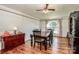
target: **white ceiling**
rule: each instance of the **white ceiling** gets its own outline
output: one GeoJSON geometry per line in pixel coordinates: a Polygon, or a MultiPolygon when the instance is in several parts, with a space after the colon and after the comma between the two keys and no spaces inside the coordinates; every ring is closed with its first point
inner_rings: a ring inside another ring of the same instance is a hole
{"type": "Polygon", "coordinates": [[[45,14],[44,13],[40,11],[35,11],[38,9],[40,9],[44,7],[46,5],[42,4],[3,4],[3,6],[5,6],[19,11],[32,16],[40,19],[47,19],[60,18],[64,16],[65,15],[70,13],[70,11],[79,10],[79,5],[78,4],[74,5],[76,4],[49,4],[49,8],[52,8],[57,9],[55,11],[45,14]]]}

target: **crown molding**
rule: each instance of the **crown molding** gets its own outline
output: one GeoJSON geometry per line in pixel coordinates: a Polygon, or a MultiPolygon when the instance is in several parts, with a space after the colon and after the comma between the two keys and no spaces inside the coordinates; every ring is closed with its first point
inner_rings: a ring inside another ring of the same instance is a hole
{"type": "Polygon", "coordinates": [[[29,18],[35,20],[39,20],[40,22],[40,19],[33,17],[29,15],[23,13],[19,11],[17,11],[13,9],[0,5],[0,10],[3,11],[7,12],[18,15],[24,17],[29,18]]]}

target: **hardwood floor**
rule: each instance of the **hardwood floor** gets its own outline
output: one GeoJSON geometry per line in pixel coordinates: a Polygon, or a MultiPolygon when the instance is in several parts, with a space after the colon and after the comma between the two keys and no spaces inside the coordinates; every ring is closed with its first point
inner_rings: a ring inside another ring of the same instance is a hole
{"type": "Polygon", "coordinates": [[[72,50],[68,47],[68,42],[67,38],[62,38],[54,37],[53,43],[51,47],[48,46],[48,50],[46,51],[45,51],[43,46],[41,52],[38,45],[34,48],[33,49],[30,45],[30,41],[27,41],[26,44],[21,45],[11,50],[7,51],[6,52],[2,51],[2,54],[72,54],[72,50]]]}

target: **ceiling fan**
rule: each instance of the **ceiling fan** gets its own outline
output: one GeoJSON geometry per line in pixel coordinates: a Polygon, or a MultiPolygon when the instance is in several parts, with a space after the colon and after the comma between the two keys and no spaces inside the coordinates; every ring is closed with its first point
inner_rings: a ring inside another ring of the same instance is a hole
{"type": "Polygon", "coordinates": [[[49,4],[46,4],[44,8],[43,9],[39,9],[35,11],[43,11],[45,14],[51,11],[55,11],[55,9],[49,8],[48,9],[49,4]]]}

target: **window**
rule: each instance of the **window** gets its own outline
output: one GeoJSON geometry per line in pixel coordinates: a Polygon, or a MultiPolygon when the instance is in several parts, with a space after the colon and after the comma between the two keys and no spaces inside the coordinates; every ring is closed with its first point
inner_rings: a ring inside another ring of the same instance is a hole
{"type": "Polygon", "coordinates": [[[54,36],[58,36],[59,34],[59,24],[57,20],[51,20],[53,21],[48,21],[47,25],[47,29],[52,29],[53,31],[54,36]]]}

